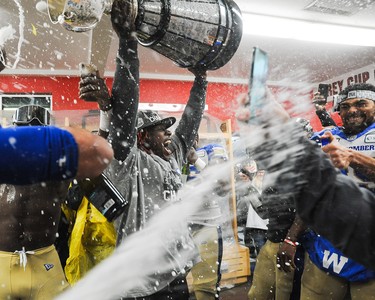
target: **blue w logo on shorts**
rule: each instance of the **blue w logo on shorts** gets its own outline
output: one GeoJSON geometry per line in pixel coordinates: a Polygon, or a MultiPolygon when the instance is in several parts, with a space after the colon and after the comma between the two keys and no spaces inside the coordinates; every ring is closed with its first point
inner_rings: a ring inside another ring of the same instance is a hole
{"type": "Polygon", "coordinates": [[[323,237],[310,230],[302,236],[302,244],[308,253],[311,260],[318,268],[333,275],[338,276],[352,282],[360,282],[375,278],[375,272],[364,267],[364,266],[345,256],[323,237]]]}

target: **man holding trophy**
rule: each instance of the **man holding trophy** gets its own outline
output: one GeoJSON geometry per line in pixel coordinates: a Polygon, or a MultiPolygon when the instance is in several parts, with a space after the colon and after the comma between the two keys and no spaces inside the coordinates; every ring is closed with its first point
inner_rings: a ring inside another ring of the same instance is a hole
{"type": "MultiPolygon", "coordinates": [[[[180,171],[187,154],[195,139],[204,110],[207,84],[205,70],[198,68],[191,70],[196,76],[186,108],[178,125],[173,135],[168,129],[176,121],[173,117],[162,119],[156,112],[144,111],[137,114],[139,99],[139,64],[137,50],[138,42],[136,38],[134,24],[128,21],[128,7],[124,1],[114,1],[111,14],[112,26],[119,38],[119,46],[116,69],[111,98],[102,78],[95,76],[84,76],[80,82],[80,97],[85,100],[98,102],[101,112],[100,133],[109,132],[109,140],[112,144],[115,155],[115,161],[108,170],[108,175],[116,186],[129,202],[127,209],[118,219],[117,225],[118,243],[126,242],[128,236],[147,227],[150,218],[178,200],[178,191],[182,186],[181,175],[180,171]]],[[[184,265],[174,263],[179,260],[178,256],[181,249],[192,249],[193,243],[188,233],[188,227],[186,223],[186,228],[181,231],[181,241],[165,241],[165,264],[162,269],[152,274],[147,274],[145,280],[135,288],[123,295],[124,299],[188,299],[189,295],[185,275],[184,265]]]]}

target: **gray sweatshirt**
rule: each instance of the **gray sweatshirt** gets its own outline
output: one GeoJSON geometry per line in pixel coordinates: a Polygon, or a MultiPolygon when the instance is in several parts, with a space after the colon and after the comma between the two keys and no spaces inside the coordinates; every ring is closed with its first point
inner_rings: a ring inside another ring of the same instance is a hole
{"type": "MultiPolygon", "coordinates": [[[[192,88],[188,102],[172,138],[171,148],[174,155],[167,161],[155,155],[149,154],[137,148],[136,141],[136,130],[137,112],[139,99],[139,66],[136,41],[128,41],[120,39],[116,70],[112,92],[113,106],[109,139],[112,144],[115,153],[115,157],[108,170],[108,175],[119,190],[129,202],[127,210],[117,219],[118,243],[122,242],[131,234],[144,228],[150,218],[178,200],[178,191],[182,186],[180,170],[184,162],[188,150],[192,145],[199,128],[205,105],[207,83],[204,79],[197,77],[192,88]]],[[[150,295],[161,289],[171,282],[180,271],[177,264],[165,273],[149,274],[147,280],[136,289],[125,295],[127,297],[137,297],[150,295]]],[[[186,225],[186,232],[182,232],[181,241],[176,241],[165,245],[167,255],[172,257],[166,259],[172,262],[176,261],[172,256],[177,254],[182,243],[190,243],[186,225]]]]}

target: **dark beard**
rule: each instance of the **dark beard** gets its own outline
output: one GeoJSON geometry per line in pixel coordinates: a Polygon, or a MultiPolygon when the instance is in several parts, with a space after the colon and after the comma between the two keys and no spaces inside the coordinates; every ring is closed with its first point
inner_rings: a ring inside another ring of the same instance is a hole
{"type": "Polygon", "coordinates": [[[352,124],[354,125],[345,125],[346,122],[344,120],[343,131],[346,135],[356,135],[360,133],[366,129],[368,127],[373,124],[374,118],[371,119],[373,120],[366,119],[366,115],[360,112],[356,112],[346,116],[347,121],[348,120],[351,118],[359,117],[360,118],[364,118],[362,119],[366,120],[359,125],[352,124]]]}
{"type": "Polygon", "coordinates": [[[347,135],[356,135],[364,130],[367,127],[363,127],[362,129],[362,125],[361,127],[352,127],[354,128],[348,127],[344,127],[342,128],[344,133],[347,135]]]}
{"type": "Polygon", "coordinates": [[[343,126],[343,132],[347,135],[356,135],[362,132],[363,131],[373,123],[372,121],[370,125],[368,122],[364,122],[359,126],[351,126],[347,127],[343,126]]]}

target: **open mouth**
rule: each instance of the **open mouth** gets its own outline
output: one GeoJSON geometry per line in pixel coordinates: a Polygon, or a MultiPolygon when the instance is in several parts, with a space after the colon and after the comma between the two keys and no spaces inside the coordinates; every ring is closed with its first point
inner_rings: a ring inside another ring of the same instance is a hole
{"type": "Polygon", "coordinates": [[[364,118],[360,116],[352,116],[347,118],[347,122],[351,124],[355,124],[362,123],[364,120],[364,118]]]}
{"type": "Polygon", "coordinates": [[[164,148],[163,146],[164,154],[164,155],[168,156],[172,154],[172,151],[170,150],[171,140],[169,139],[167,140],[163,143],[164,148]]]}

